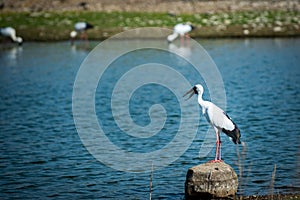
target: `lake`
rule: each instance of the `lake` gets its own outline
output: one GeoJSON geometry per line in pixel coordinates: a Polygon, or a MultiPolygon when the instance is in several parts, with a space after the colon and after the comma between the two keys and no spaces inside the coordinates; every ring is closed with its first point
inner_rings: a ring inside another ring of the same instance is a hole
{"type": "Polygon", "coordinates": [[[1,150],[0,159],[0,199],[148,199],[151,170],[153,165],[153,199],[184,199],[184,183],[187,170],[191,167],[214,159],[214,134],[202,114],[195,96],[185,102],[181,95],[195,84],[200,83],[204,86],[204,99],[211,100],[225,109],[229,115],[239,126],[245,147],[235,145],[222,133],[222,157],[227,164],[231,165],[240,177],[240,187],[238,193],[242,195],[300,192],[300,133],[298,129],[300,122],[300,38],[276,38],[274,39],[202,39],[198,41],[208,53],[210,57],[193,43],[180,47],[179,43],[169,45],[163,40],[121,40],[112,42],[109,46],[102,46],[99,51],[90,51],[100,42],[78,43],[72,48],[68,42],[39,43],[25,42],[22,47],[2,45],[0,51],[0,146],[1,150]],[[199,62],[200,74],[188,59],[199,62]],[[98,136],[100,127],[105,136],[98,136]],[[223,90],[214,90],[220,86],[223,90]],[[156,45],[160,48],[151,48],[156,45]],[[275,178],[272,182],[272,173],[275,178]]]}

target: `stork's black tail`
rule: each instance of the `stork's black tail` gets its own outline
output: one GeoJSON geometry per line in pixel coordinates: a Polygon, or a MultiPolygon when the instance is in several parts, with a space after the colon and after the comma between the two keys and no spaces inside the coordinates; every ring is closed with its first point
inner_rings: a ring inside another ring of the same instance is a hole
{"type": "Polygon", "coordinates": [[[95,27],[91,24],[89,23],[85,23],[87,24],[86,29],[91,29],[95,27]]]}
{"type": "Polygon", "coordinates": [[[230,131],[225,129],[222,129],[223,132],[230,137],[235,144],[241,144],[240,138],[241,136],[239,128],[235,125],[237,124],[234,124],[235,127],[234,130],[230,131]]]}

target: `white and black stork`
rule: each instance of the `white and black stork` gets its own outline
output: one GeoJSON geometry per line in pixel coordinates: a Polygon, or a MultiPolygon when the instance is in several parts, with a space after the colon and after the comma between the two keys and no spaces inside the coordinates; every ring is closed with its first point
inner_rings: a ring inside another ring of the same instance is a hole
{"type": "Polygon", "coordinates": [[[180,23],[176,25],[175,25],[173,30],[173,34],[169,35],[167,38],[168,42],[173,42],[179,35],[180,37],[181,44],[183,44],[184,37],[185,38],[190,38],[189,34],[188,33],[194,29],[194,25],[193,27],[190,23],[180,23]]]}
{"type": "Polygon", "coordinates": [[[81,39],[85,39],[86,41],[88,40],[88,36],[87,36],[86,32],[88,29],[92,29],[94,26],[92,24],[85,22],[76,22],[74,26],[74,30],[71,32],[70,33],[71,43],[72,45],[74,40],[78,34],[79,33],[80,33],[80,37],[81,39]]]}
{"type": "Polygon", "coordinates": [[[14,28],[10,27],[2,27],[4,28],[0,28],[0,35],[2,35],[4,37],[10,38],[12,41],[18,43],[20,45],[22,45],[23,41],[24,40],[20,37],[16,36],[16,30],[14,28]]]}
{"type": "Polygon", "coordinates": [[[221,146],[220,133],[223,132],[236,144],[241,144],[240,138],[241,136],[239,128],[237,126],[227,114],[220,108],[211,102],[203,100],[202,97],[204,90],[202,85],[198,84],[197,84],[185,94],[184,93],[184,97],[189,94],[191,95],[185,100],[191,99],[190,98],[195,94],[199,95],[198,96],[198,102],[202,108],[202,112],[205,117],[206,117],[207,121],[211,124],[214,129],[216,133],[216,153],[215,158],[212,162],[220,162],[221,160],[221,146]]]}

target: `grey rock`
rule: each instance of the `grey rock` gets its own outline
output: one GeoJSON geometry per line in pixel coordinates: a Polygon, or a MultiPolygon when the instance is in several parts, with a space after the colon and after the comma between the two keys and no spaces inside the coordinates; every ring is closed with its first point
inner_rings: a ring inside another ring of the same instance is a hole
{"type": "Polygon", "coordinates": [[[238,179],[237,175],[231,167],[227,164],[223,162],[206,162],[208,163],[201,164],[193,167],[188,170],[186,178],[185,187],[185,191],[186,199],[193,199],[196,197],[197,199],[214,198],[226,198],[234,196],[236,194],[238,187],[238,179]]]}

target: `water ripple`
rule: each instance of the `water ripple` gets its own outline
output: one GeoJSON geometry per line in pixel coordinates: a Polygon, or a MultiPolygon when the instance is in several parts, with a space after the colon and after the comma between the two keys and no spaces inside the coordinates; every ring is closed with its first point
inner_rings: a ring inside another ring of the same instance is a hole
{"type": "MultiPolygon", "coordinates": [[[[64,199],[132,199],[142,199],[149,198],[149,173],[132,174],[113,170],[94,159],[83,146],[74,126],[72,111],[72,89],[77,70],[88,52],[71,50],[68,43],[26,43],[13,63],[7,50],[0,50],[0,103],[0,153],[0,195],[1,199],[43,199],[47,198],[64,199]]],[[[270,188],[272,172],[276,163],[275,192],[288,192],[299,191],[299,165],[300,159],[298,126],[300,121],[300,92],[299,45],[300,39],[279,39],[283,45],[279,46],[273,39],[249,39],[246,47],[243,40],[210,40],[205,42],[224,79],[227,97],[227,111],[240,127],[242,135],[242,140],[246,142],[246,151],[241,146],[237,148],[223,135],[223,156],[227,163],[234,167],[237,174],[239,165],[243,165],[243,176],[239,192],[246,195],[267,193],[270,188]],[[242,160],[238,161],[236,149],[240,153],[242,160]]],[[[188,168],[213,158],[213,151],[205,158],[197,158],[208,126],[202,116],[196,138],[184,154],[177,160],[165,168],[154,171],[153,178],[153,199],[183,199],[185,175],[188,168]]],[[[157,98],[162,99],[168,110],[168,128],[163,129],[163,134],[159,134],[149,140],[140,140],[126,136],[119,137],[120,133],[108,135],[111,140],[130,150],[143,152],[161,148],[172,139],[177,128],[180,111],[176,110],[178,102],[172,100],[172,94],[155,93],[149,105],[157,98]]],[[[138,96],[130,103],[135,110],[132,114],[134,119],[143,125],[149,123],[147,112],[141,118],[139,114],[149,107],[138,107],[144,100],[138,96]]],[[[103,106],[103,101],[96,102],[97,112],[108,121],[113,120],[112,116],[108,114],[109,108],[103,106]]],[[[188,69],[177,65],[185,75],[191,74],[188,69]]],[[[98,100],[108,101],[105,96],[97,96],[98,100]]],[[[159,59],[159,52],[151,52],[159,59]]],[[[109,90],[109,86],[103,86],[102,89],[109,90]]]]}

